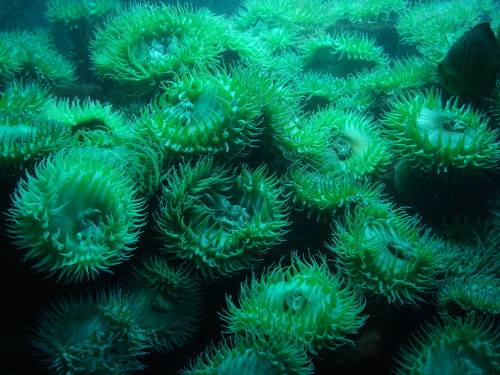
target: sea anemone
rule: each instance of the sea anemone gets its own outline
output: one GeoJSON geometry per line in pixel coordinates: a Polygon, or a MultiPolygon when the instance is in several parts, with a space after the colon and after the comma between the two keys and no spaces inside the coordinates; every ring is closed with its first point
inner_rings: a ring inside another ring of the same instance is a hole
{"type": "Polygon", "coordinates": [[[324,110],[313,115],[307,119],[317,130],[313,134],[321,134],[325,129],[328,133],[327,153],[326,163],[331,165],[334,170],[343,171],[356,178],[366,177],[372,175],[379,175],[383,173],[391,161],[391,154],[389,145],[382,136],[373,118],[361,112],[335,110],[332,106],[324,110]]]}
{"type": "Polygon", "coordinates": [[[243,85],[236,75],[231,76],[219,70],[215,73],[210,73],[203,68],[188,71],[184,70],[171,82],[164,85],[164,91],[157,99],[154,104],[145,109],[137,126],[137,132],[144,134],[150,134],[166,152],[181,154],[225,152],[228,156],[243,152],[246,147],[252,145],[260,131],[257,119],[259,111],[256,105],[256,99],[241,89],[243,85]]]}
{"type": "Polygon", "coordinates": [[[309,352],[316,355],[323,350],[333,350],[346,343],[353,343],[345,336],[356,333],[367,318],[361,315],[364,305],[359,291],[350,283],[345,283],[342,277],[330,271],[325,259],[301,261],[296,254],[292,256],[291,265],[287,267],[277,266],[264,272],[260,279],[253,278],[250,283],[243,284],[236,305],[229,297],[227,310],[222,314],[222,318],[227,324],[227,332],[240,334],[246,331],[255,331],[267,336],[295,340],[306,347],[309,352]]]}
{"type": "Polygon", "coordinates": [[[442,323],[436,320],[433,324],[428,323],[424,326],[414,335],[413,342],[401,350],[397,360],[398,364],[394,369],[394,373],[398,375],[425,374],[498,374],[500,370],[500,328],[493,320],[480,318],[474,315],[470,315],[465,318],[446,318],[442,323]]]}
{"type": "Polygon", "coordinates": [[[108,292],[98,292],[96,296],[76,297],[72,296],[67,299],[63,299],[47,308],[39,315],[37,325],[34,329],[33,344],[37,350],[43,364],[51,374],[130,374],[144,368],[140,360],[150,347],[148,332],[140,327],[136,322],[140,312],[132,303],[123,292],[116,289],[108,292]]]}
{"type": "Polygon", "coordinates": [[[5,33],[0,33],[0,82],[4,79],[12,78],[14,74],[19,73],[22,69],[22,62],[19,58],[19,53],[20,53],[17,49],[17,47],[4,38],[5,33]]]}
{"type": "Polygon", "coordinates": [[[201,290],[198,280],[183,270],[177,270],[167,264],[165,258],[155,257],[150,257],[135,268],[135,276],[129,285],[130,297],[141,313],[137,320],[138,324],[144,329],[150,332],[152,344],[154,349],[161,352],[171,351],[175,348],[186,344],[196,330],[196,324],[201,308],[201,290]]]}
{"type": "Polygon", "coordinates": [[[136,191],[130,178],[118,170],[116,161],[94,148],[76,148],[69,151],[61,151],[54,155],[45,159],[36,166],[34,173],[21,180],[13,197],[13,206],[9,211],[10,227],[9,231],[16,244],[28,250],[24,259],[35,261],[36,268],[69,282],[95,278],[101,271],[110,272],[109,268],[130,257],[133,245],[137,240],[144,216],[143,209],[143,202],[136,197],[136,191]]]}
{"type": "Polygon", "coordinates": [[[272,336],[263,336],[249,331],[245,336],[236,336],[224,341],[217,347],[211,346],[193,363],[190,369],[182,369],[180,375],[231,375],[235,374],[246,375],[258,374],[263,375],[313,375],[313,365],[304,348],[293,340],[272,336]]]}
{"type": "Polygon", "coordinates": [[[398,14],[403,13],[407,5],[407,0],[338,0],[335,4],[335,8],[341,18],[346,19],[354,23],[375,23],[387,22],[393,19],[398,14]]]}
{"type": "Polygon", "coordinates": [[[333,244],[328,246],[335,255],[336,260],[341,271],[354,282],[371,295],[381,297],[390,303],[405,304],[416,304],[424,301],[422,295],[429,292],[436,287],[436,275],[440,262],[438,249],[442,244],[419,226],[417,218],[406,215],[402,209],[393,209],[389,203],[358,206],[345,215],[344,223],[337,223],[333,236],[333,244]]]}
{"type": "Polygon", "coordinates": [[[141,84],[141,90],[151,90],[164,79],[170,79],[181,66],[191,67],[199,63],[215,64],[216,55],[223,50],[220,41],[220,34],[225,35],[223,27],[218,27],[217,23],[227,24],[207,10],[192,11],[189,7],[145,4],[133,4],[127,9],[110,18],[105,25],[96,32],[95,37],[91,44],[91,58],[95,65],[95,70],[99,75],[111,78],[123,83],[134,83],[141,84]]]}
{"type": "Polygon", "coordinates": [[[439,291],[437,298],[437,302],[442,312],[452,315],[460,315],[464,313],[471,313],[491,315],[496,315],[500,314],[500,279],[491,274],[479,273],[449,278],[444,281],[439,291]]]}
{"type": "Polygon", "coordinates": [[[346,31],[332,35],[325,33],[319,33],[315,36],[308,39],[302,44],[300,48],[304,61],[304,69],[308,70],[312,69],[321,71],[336,76],[345,77],[367,68],[371,68],[388,64],[390,58],[383,51],[382,47],[376,45],[376,41],[361,33],[355,32],[346,31]]]}
{"type": "Polygon", "coordinates": [[[51,22],[55,22],[63,24],[71,29],[76,29],[82,25],[82,23],[87,22],[104,17],[108,13],[118,7],[119,1],[117,0],[83,0],[48,0],[46,15],[51,22]]]}
{"type": "Polygon", "coordinates": [[[341,208],[346,208],[358,205],[366,205],[379,200],[383,189],[382,185],[357,180],[352,176],[342,173],[337,173],[327,172],[306,165],[294,164],[289,169],[285,177],[285,185],[287,190],[291,195],[292,201],[297,208],[306,212],[308,217],[330,217],[341,208]]]}
{"type": "Polygon", "coordinates": [[[252,171],[245,165],[231,170],[215,165],[212,159],[204,158],[197,162],[184,164],[171,168],[165,177],[161,203],[156,214],[157,228],[165,245],[164,250],[184,260],[184,265],[190,268],[196,267],[205,276],[229,275],[255,264],[266,250],[281,242],[288,223],[284,196],[275,176],[269,175],[265,167],[260,167],[252,171]]]}
{"type": "Polygon", "coordinates": [[[0,36],[10,44],[17,47],[10,49],[11,53],[16,56],[22,68],[19,72],[31,77],[40,79],[53,85],[66,85],[72,83],[76,78],[75,74],[76,68],[70,61],[57,52],[55,45],[52,38],[47,30],[38,29],[34,31],[15,31],[4,33],[0,36]]]}
{"type": "Polygon", "coordinates": [[[500,160],[500,145],[496,140],[499,134],[499,130],[489,130],[488,125],[488,119],[482,114],[467,106],[457,107],[457,99],[451,99],[443,105],[440,92],[431,89],[427,94],[419,93],[408,93],[390,101],[388,110],[381,121],[388,128],[387,132],[393,146],[398,153],[413,166],[428,171],[445,172],[458,169],[467,171],[494,168],[500,160]]]}

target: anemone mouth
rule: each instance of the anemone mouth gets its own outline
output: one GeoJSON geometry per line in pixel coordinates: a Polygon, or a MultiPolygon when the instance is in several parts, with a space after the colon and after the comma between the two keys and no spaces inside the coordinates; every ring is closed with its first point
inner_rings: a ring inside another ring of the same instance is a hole
{"type": "Polygon", "coordinates": [[[344,161],[348,159],[352,156],[353,152],[353,151],[349,138],[343,135],[338,135],[333,137],[332,142],[332,147],[334,151],[337,155],[340,161],[344,161]]]}
{"type": "Polygon", "coordinates": [[[150,306],[154,311],[158,313],[163,314],[169,313],[175,310],[175,304],[173,300],[173,296],[166,292],[158,290],[153,292],[150,297],[150,306]]]}
{"type": "Polygon", "coordinates": [[[292,289],[285,294],[283,302],[283,310],[292,314],[299,314],[303,312],[306,308],[309,302],[306,296],[302,290],[298,289],[292,289]]]}

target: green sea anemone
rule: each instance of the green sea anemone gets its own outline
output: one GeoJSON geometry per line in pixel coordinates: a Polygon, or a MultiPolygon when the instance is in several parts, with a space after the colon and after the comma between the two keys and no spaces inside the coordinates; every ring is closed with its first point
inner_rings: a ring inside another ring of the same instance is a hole
{"type": "Polygon", "coordinates": [[[97,148],[75,148],[68,151],[61,151],[54,155],[45,159],[37,165],[33,175],[21,180],[13,197],[13,206],[9,211],[9,232],[16,244],[27,250],[24,259],[35,261],[34,267],[69,282],[95,278],[102,271],[110,272],[109,268],[130,257],[133,245],[137,240],[144,216],[143,209],[143,202],[136,197],[136,191],[130,178],[117,169],[118,164],[104,153],[99,153],[97,148]]]}
{"type": "Polygon", "coordinates": [[[219,70],[212,74],[201,68],[188,71],[184,71],[171,82],[164,85],[164,91],[157,99],[154,104],[145,109],[137,126],[139,134],[150,134],[166,152],[179,154],[208,153],[218,153],[223,152],[230,156],[243,152],[246,147],[252,145],[260,131],[258,120],[259,110],[256,104],[256,98],[242,90],[243,84],[237,76],[228,74],[219,70]]]}
{"type": "Polygon", "coordinates": [[[292,201],[297,208],[306,212],[309,218],[310,216],[318,218],[326,216],[331,216],[341,208],[345,208],[358,205],[365,205],[375,201],[379,201],[384,187],[380,184],[375,184],[357,180],[352,176],[342,173],[334,173],[298,164],[294,164],[289,169],[285,177],[285,183],[287,190],[291,195],[292,201]]]}
{"type": "Polygon", "coordinates": [[[156,257],[150,257],[135,268],[135,275],[129,286],[130,297],[142,313],[137,320],[140,326],[150,332],[152,344],[154,349],[161,352],[171,351],[175,348],[186,344],[196,330],[196,322],[199,318],[201,305],[201,289],[198,280],[184,270],[177,270],[170,266],[164,258],[156,257]]]}
{"type": "Polygon", "coordinates": [[[23,73],[27,76],[40,79],[53,85],[66,85],[72,83],[76,78],[75,74],[76,68],[70,61],[57,52],[55,45],[52,38],[47,30],[38,29],[34,31],[16,31],[0,33],[0,39],[6,40],[8,44],[16,46],[10,49],[11,53],[17,58],[22,68],[19,73],[23,73]]]}
{"type": "MultiPolygon", "coordinates": [[[[2,37],[0,40],[0,80],[8,79],[13,77],[17,73],[22,72],[22,62],[19,58],[20,53],[17,49],[17,47],[2,37]]],[[[0,33],[0,36],[4,36],[6,34],[0,33]]]]}
{"type": "Polygon", "coordinates": [[[345,77],[367,68],[371,68],[388,64],[390,58],[383,51],[382,47],[376,45],[376,41],[361,33],[355,32],[346,31],[332,35],[325,33],[319,33],[315,36],[308,39],[302,44],[300,48],[304,61],[304,69],[308,70],[312,69],[321,71],[336,76],[345,77]]]}
{"type": "Polygon", "coordinates": [[[63,24],[71,29],[77,29],[84,22],[88,22],[103,17],[108,13],[118,7],[119,1],[117,0],[88,0],[84,1],[76,0],[48,0],[46,15],[51,22],[55,22],[63,24]]]}
{"type": "Polygon", "coordinates": [[[179,374],[186,375],[231,375],[235,374],[246,375],[258,374],[263,375],[313,375],[313,366],[304,349],[293,340],[272,336],[262,336],[249,331],[245,336],[236,336],[224,341],[218,346],[211,346],[191,365],[190,369],[183,369],[179,374]]]}
{"type": "Polygon", "coordinates": [[[387,132],[394,149],[413,166],[428,171],[445,172],[458,169],[470,171],[496,167],[500,159],[500,145],[496,140],[499,134],[499,130],[489,130],[488,125],[488,119],[482,114],[466,106],[458,107],[456,99],[451,99],[444,104],[439,91],[432,90],[426,93],[408,93],[392,100],[389,104],[389,110],[384,113],[384,118],[380,121],[388,128],[387,132]]]}
{"type": "Polygon", "coordinates": [[[333,236],[333,243],[327,247],[334,253],[340,270],[354,282],[371,295],[381,297],[390,303],[405,304],[416,304],[420,302],[424,302],[423,295],[436,287],[436,273],[439,268],[440,262],[438,248],[442,245],[438,240],[432,237],[428,231],[423,231],[416,218],[406,215],[402,209],[393,209],[389,203],[375,204],[357,207],[346,215],[343,223],[337,223],[333,236]]]}
{"type": "Polygon", "coordinates": [[[260,167],[252,171],[245,165],[230,170],[216,165],[212,159],[204,158],[195,163],[181,164],[177,167],[173,167],[165,176],[161,202],[156,214],[157,228],[165,245],[164,250],[184,260],[184,265],[190,268],[194,267],[205,276],[229,275],[251,266],[258,262],[264,252],[282,241],[288,222],[284,196],[275,176],[269,175],[265,167],[260,167]]]}
{"type": "Polygon", "coordinates": [[[386,169],[391,161],[391,154],[389,145],[382,136],[377,124],[373,118],[364,113],[359,112],[335,110],[332,106],[314,114],[307,119],[317,131],[313,134],[321,134],[325,129],[328,134],[328,139],[325,163],[330,164],[334,170],[343,171],[352,176],[359,178],[382,174],[386,169]]]}
{"type": "Polygon", "coordinates": [[[353,342],[346,335],[354,334],[364,324],[366,317],[361,315],[364,305],[360,292],[352,284],[348,283],[339,275],[331,272],[325,259],[303,261],[294,253],[290,266],[284,267],[280,265],[266,270],[260,279],[253,278],[250,283],[243,284],[239,295],[238,302],[234,303],[230,297],[227,300],[228,306],[222,317],[227,324],[227,332],[240,334],[246,331],[255,331],[267,336],[295,340],[306,347],[309,352],[315,355],[324,350],[333,350],[344,344],[353,342]]]}
{"type": "Polygon", "coordinates": [[[479,273],[473,273],[473,274],[450,278],[445,280],[439,291],[437,298],[438,305],[444,313],[452,315],[460,315],[464,313],[471,313],[491,315],[496,315],[500,314],[500,279],[491,274],[479,273]]]}
{"type": "Polygon", "coordinates": [[[124,293],[118,290],[113,290],[109,292],[98,292],[97,296],[73,297],[63,299],[47,308],[40,314],[33,336],[33,345],[37,350],[43,364],[51,374],[71,375],[80,374],[131,374],[144,368],[139,359],[146,353],[150,346],[149,338],[146,331],[135,322],[141,312],[131,302],[124,293]]]}
{"type": "Polygon", "coordinates": [[[411,343],[401,350],[397,360],[398,364],[394,369],[394,373],[398,375],[421,374],[449,375],[464,374],[498,374],[500,370],[500,327],[493,321],[471,315],[465,318],[447,318],[442,322],[436,321],[432,324],[428,323],[415,334],[411,343]]]}
{"type": "Polygon", "coordinates": [[[339,0],[335,2],[335,9],[340,15],[339,17],[346,19],[354,23],[362,23],[366,22],[371,23],[378,23],[391,21],[398,14],[403,13],[407,5],[407,0],[339,0]]]}
{"type": "Polygon", "coordinates": [[[174,73],[178,71],[181,66],[191,67],[199,63],[215,64],[216,55],[222,52],[223,48],[220,42],[220,34],[226,35],[223,31],[225,27],[217,27],[218,23],[223,25],[227,24],[207,10],[192,11],[189,7],[145,4],[134,4],[108,20],[105,25],[96,32],[95,37],[91,44],[91,58],[94,63],[95,71],[101,76],[108,77],[123,83],[134,83],[141,84],[141,90],[150,90],[159,84],[163,79],[171,79],[174,73]]]}

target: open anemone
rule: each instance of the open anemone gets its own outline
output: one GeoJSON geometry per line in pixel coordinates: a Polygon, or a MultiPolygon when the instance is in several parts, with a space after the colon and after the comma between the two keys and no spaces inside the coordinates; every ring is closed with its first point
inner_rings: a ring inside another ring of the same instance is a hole
{"type": "Polygon", "coordinates": [[[14,74],[19,73],[22,69],[22,62],[19,57],[19,52],[16,46],[4,38],[3,39],[4,33],[0,33],[0,79],[13,78],[14,74]]]}
{"type": "Polygon", "coordinates": [[[13,207],[9,210],[10,234],[16,244],[27,250],[24,259],[36,262],[34,267],[68,281],[77,281],[85,278],[92,279],[102,272],[130,257],[133,246],[137,240],[144,216],[143,209],[143,202],[136,197],[136,191],[130,178],[122,173],[114,159],[94,148],[77,148],[69,151],[61,151],[54,155],[45,159],[37,165],[34,173],[21,180],[13,197],[13,207]]]}
{"type": "Polygon", "coordinates": [[[95,37],[91,44],[91,58],[94,63],[96,72],[102,76],[109,77],[122,83],[135,83],[140,84],[142,90],[150,90],[163,80],[168,79],[183,66],[191,67],[199,63],[215,63],[217,54],[223,50],[219,34],[224,34],[224,28],[218,27],[218,23],[227,24],[207,10],[192,11],[189,7],[145,4],[134,4],[108,20],[105,25],[96,32],[95,37]]]}
{"type": "Polygon", "coordinates": [[[158,257],[151,257],[135,268],[135,275],[129,286],[130,298],[134,301],[134,305],[142,312],[137,319],[138,324],[150,333],[153,349],[162,352],[171,351],[178,347],[186,344],[196,330],[196,325],[201,305],[201,290],[198,280],[185,271],[175,269],[166,263],[165,259],[158,257]]]}
{"type": "Polygon", "coordinates": [[[180,374],[185,375],[232,375],[236,374],[245,375],[308,375],[313,374],[313,366],[303,347],[293,340],[272,336],[263,336],[249,331],[245,336],[236,336],[224,341],[218,346],[211,346],[202,354],[190,368],[181,370],[180,374]]]}
{"type": "Polygon", "coordinates": [[[255,98],[242,90],[243,84],[236,75],[231,76],[219,70],[215,74],[201,68],[181,72],[175,79],[164,86],[164,91],[157,99],[153,105],[146,108],[137,126],[137,132],[144,134],[150,134],[166,152],[172,152],[177,154],[210,153],[225,152],[228,156],[243,152],[246,147],[252,145],[260,131],[257,117],[259,113],[255,98]]]}
{"type": "Polygon", "coordinates": [[[359,205],[366,205],[379,200],[383,189],[382,185],[357,180],[352,176],[342,173],[325,172],[321,170],[298,164],[294,164],[289,169],[285,177],[285,184],[288,191],[291,195],[292,201],[297,208],[306,212],[309,217],[312,216],[318,218],[326,216],[332,216],[338,209],[359,205]]]}
{"type": "Polygon", "coordinates": [[[340,270],[354,282],[371,295],[383,298],[389,303],[404,304],[416,304],[424,301],[423,295],[431,291],[436,285],[436,275],[440,262],[437,250],[442,244],[419,226],[416,218],[408,216],[400,209],[393,209],[389,204],[385,203],[357,207],[346,215],[343,223],[337,223],[333,237],[333,245],[329,245],[329,249],[334,253],[340,270]]]}
{"type": "Polygon", "coordinates": [[[375,40],[370,38],[363,34],[356,32],[345,31],[332,35],[325,33],[320,33],[314,37],[309,38],[302,44],[300,48],[304,63],[304,69],[308,70],[312,69],[321,71],[336,76],[344,77],[350,74],[358,72],[365,68],[371,68],[388,64],[390,58],[383,51],[382,47],[376,45],[375,40]]]}
{"type": "Polygon", "coordinates": [[[131,302],[125,294],[118,290],[113,290],[108,292],[100,292],[95,296],[82,296],[63,299],[47,308],[38,316],[38,322],[34,329],[33,344],[43,364],[51,374],[71,375],[78,374],[130,374],[144,368],[140,360],[150,347],[148,332],[140,327],[135,321],[141,312],[131,302]]]}
{"type": "Polygon", "coordinates": [[[280,265],[264,271],[260,279],[253,278],[250,283],[243,284],[237,303],[228,298],[228,307],[221,317],[227,322],[227,332],[239,334],[249,331],[255,331],[267,336],[294,340],[303,345],[311,353],[316,355],[322,350],[333,350],[344,344],[353,342],[346,336],[356,333],[367,318],[361,315],[364,305],[359,291],[351,283],[345,283],[341,276],[330,271],[325,259],[304,261],[294,254],[291,265],[284,267],[280,265]]]}
{"type": "Polygon", "coordinates": [[[469,274],[458,277],[453,277],[445,280],[439,291],[437,298],[437,302],[442,311],[451,315],[461,315],[464,313],[472,313],[490,315],[494,316],[500,314],[500,279],[491,274],[479,273],[469,274]]]}
{"type": "Polygon", "coordinates": [[[401,350],[393,372],[398,375],[405,375],[436,374],[442,375],[471,374],[498,374],[500,370],[500,327],[492,320],[471,315],[465,318],[446,318],[443,322],[435,321],[433,324],[429,323],[422,327],[415,335],[411,343],[401,350]]]}
{"type": "Polygon", "coordinates": [[[214,164],[211,158],[204,158],[195,163],[182,164],[171,169],[165,177],[161,203],[157,212],[157,228],[165,245],[164,250],[184,260],[185,265],[190,268],[195,267],[206,276],[228,275],[253,265],[259,260],[264,252],[282,241],[288,222],[284,196],[275,176],[269,175],[263,166],[252,171],[246,165],[229,170],[214,164]]]}
{"type": "Polygon", "coordinates": [[[385,112],[382,122],[388,129],[390,140],[397,153],[410,163],[414,167],[429,171],[442,172],[459,169],[468,171],[494,168],[500,160],[500,145],[496,140],[500,131],[488,129],[488,118],[469,107],[457,107],[457,99],[451,99],[444,104],[441,97],[440,92],[432,90],[427,93],[408,93],[392,100],[389,104],[389,110],[385,112]]]}
{"type": "Polygon", "coordinates": [[[391,160],[391,155],[389,144],[383,139],[377,124],[373,118],[363,113],[342,111],[330,107],[322,111],[313,115],[307,121],[311,122],[312,126],[318,129],[315,134],[322,133],[325,129],[328,134],[328,147],[326,151],[327,157],[325,161],[328,164],[336,171],[344,171],[348,174],[357,178],[366,177],[372,175],[379,175],[385,171],[391,160]]]}
{"type": "Polygon", "coordinates": [[[50,0],[47,3],[47,7],[46,16],[50,21],[63,24],[71,29],[76,29],[84,23],[101,18],[111,11],[117,8],[120,1],[116,0],[50,0]]]}

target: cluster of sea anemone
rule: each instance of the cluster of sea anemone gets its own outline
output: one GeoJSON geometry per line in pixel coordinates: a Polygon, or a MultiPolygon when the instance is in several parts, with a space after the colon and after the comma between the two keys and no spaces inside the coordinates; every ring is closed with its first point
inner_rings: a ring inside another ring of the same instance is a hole
{"type": "MultiPolygon", "coordinates": [[[[404,0],[246,0],[232,15],[193,5],[138,1],[127,3],[117,0],[47,0],[43,12],[46,28],[4,29],[0,21],[0,179],[6,188],[1,197],[3,238],[7,241],[0,292],[16,290],[17,296],[1,295],[10,313],[18,303],[24,314],[12,314],[0,331],[0,342],[21,342],[34,347],[44,370],[56,374],[130,374],[148,367],[151,373],[301,375],[320,373],[389,373],[391,366],[396,374],[484,374],[499,373],[500,247],[500,141],[498,92],[475,91],[460,95],[461,74],[496,72],[500,48],[493,40],[500,13],[493,0],[411,2],[404,0]],[[485,69],[453,71],[449,52],[480,23],[488,49],[464,45],[454,68],[480,55],[485,69]],[[23,319],[29,322],[41,303],[45,305],[29,337],[3,337],[23,319]],[[453,88],[441,75],[453,75],[453,88]]],[[[0,355],[9,372],[40,373],[15,364],[0,355]]]]}

